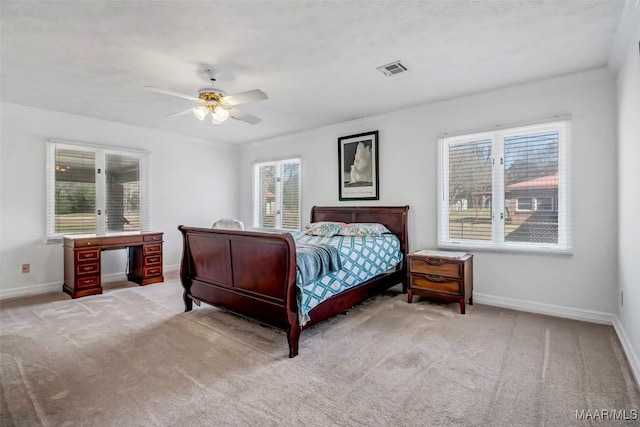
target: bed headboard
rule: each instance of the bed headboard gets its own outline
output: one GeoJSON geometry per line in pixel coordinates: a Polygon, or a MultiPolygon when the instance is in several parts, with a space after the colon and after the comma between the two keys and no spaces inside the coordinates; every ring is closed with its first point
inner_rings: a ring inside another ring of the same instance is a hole
{"type": "Polygon", "coordinates": [[[391,207],[379,206],[337,207],[328,207],[314,206],[311,211],[311,222],[330,221],[345,222],[350,223],[357,222],[380,223],[384,225],[400,239],[401,250],[406,256],[408,249],[407,215],[410,206],[395,206],[391,207]]]}

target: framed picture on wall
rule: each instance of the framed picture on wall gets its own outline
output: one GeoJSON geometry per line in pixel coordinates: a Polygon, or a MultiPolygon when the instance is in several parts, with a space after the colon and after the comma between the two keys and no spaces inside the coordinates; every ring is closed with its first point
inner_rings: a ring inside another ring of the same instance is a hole
{"type": "Polygon", "coordinates": [[[339,201],[358,200],[379,200],[378,141],[378,130],[370,132],[338,138],[339,182],[339,201]]]}

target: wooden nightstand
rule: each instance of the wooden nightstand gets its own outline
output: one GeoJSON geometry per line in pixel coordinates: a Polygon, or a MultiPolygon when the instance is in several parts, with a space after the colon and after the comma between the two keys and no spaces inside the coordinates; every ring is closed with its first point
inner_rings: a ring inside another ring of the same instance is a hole
{"type": "Polygon", "coordinates": [[[449,301],[456,301],[460,303],[461,314],[465,314],[465,304],[467,300],[473,306],[473,255],[459,252],[421,250],[408,255],[408,302],[411,303],[414,295],[449,301]]]}

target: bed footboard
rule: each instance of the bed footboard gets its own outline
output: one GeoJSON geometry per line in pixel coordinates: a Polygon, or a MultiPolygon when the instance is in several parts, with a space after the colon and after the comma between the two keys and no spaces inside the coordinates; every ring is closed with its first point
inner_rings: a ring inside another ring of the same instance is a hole
{"type": "Polygon", "coordinates": [[[279,329],[287,331],[290,357],[297,355],[300,331],[296,295],[296,260],[295,243],[289,233],[270,233],[189,227],[180,225],[178,229],[183,234],[183,252],[180,270],[180,276],[184,292],[183,297],[186,311],[190,311],[194,300],[198,302],[202,301],[279,329]]]}

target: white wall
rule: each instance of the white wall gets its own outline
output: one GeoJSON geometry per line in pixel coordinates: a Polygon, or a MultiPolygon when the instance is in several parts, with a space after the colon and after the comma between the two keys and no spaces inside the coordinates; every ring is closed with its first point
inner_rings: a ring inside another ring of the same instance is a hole
{"type": "Polygon", "coordinates": [[[348,205],[338,201],[337,137],[379,129],[380,141],[380,201],[348,204],[389,205],[409,205],[409,245],[411,250],[436,247],[437,136],[445,132],[459,132],[489,129],[496,125],[518,124],[564,114],[573,115],[573,139],[571,148],[573,203],[574,256],[480,252],[474,252],[476,301],[505,302],[512,305],[537,305],[538,312],[547,305],[563,306],[570,317],[601,318],[605,322],[616,309],[617,253],[615,79],[609,71],[601,69],[445,101],[416,108],[242,146],[240,205],[241,218],[249,224],[252,216],[251,195],[252,188],[251,165],[252,161],[302,155],[302,197],[303,225],[308,222],[312,205],[348,205]]]}
{"type": "MultiPolygon", "coordinates": [[[[215,218],[237,216],[239,206],[235,176],[239,159],[239,148],[136,127],[2,102],[0,111],[2,118],[0,161],[0,237],[1,298],[51,290],[61,290],[63,277],[63,255],[62,244],[45,244],[45,142],[48,138],[145,149],[150,151],[151,211],[151,229],[164,232],[164,266],[169,269],[176,268],[180,260],[182,245],[176,226],[181,225],[210,226],[215,218]],[[31,272],[23,275],[20,268],[23,263],[31,263],[31,272]]],[[[126,251],[103,251],[103,278],[117,278],[123,274],[126,263],[126,251]]]]}
{"type": "MultiPolygon", "coordinates": [[[[635,361],[632,356],[631,364],[634,368],[637,379],[640,383],[640,313],[640,270],[637,265],[640,260],[640,225],[638,221],[640,216],[640,56],[638,44],[640,40],[640,18],[636,22],[634,35],[629,45],[618,76],[617,86],[618,100],[618,162],[619,166],[618,175],[619,261],[618,265],[620,290],[624,293],[624,305],[619,308],[619,319],[635,355],[635,361]]],[[[640,12],[637,5],[635,16],[640,17],[640,12]]],[[[619,307],[620,303],[619,296],[616,300],[619,307]]]]}

